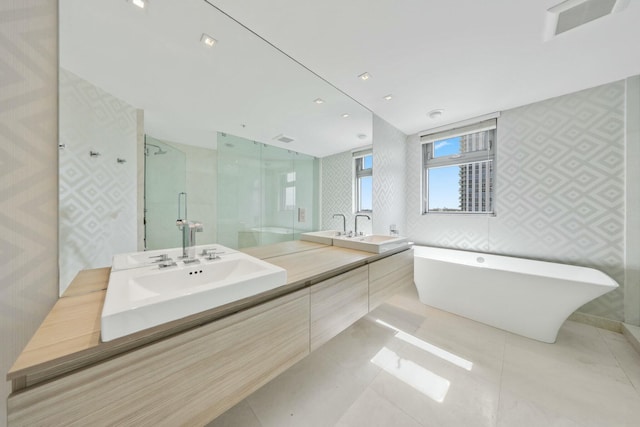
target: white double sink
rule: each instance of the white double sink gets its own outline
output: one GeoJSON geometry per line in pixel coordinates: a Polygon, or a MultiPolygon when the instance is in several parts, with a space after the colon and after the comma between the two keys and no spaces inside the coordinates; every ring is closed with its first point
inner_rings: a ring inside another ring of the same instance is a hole
{"type": "Polygon", "coordinates": [[[357,236],[349,237],[341,234],[335,230],[322,231],[302,233],[300,238],[303,240],[330,245],[352,249],[375,253],[381,253],[409,245],[407,237],[395,236],[377,235],[357,236]]]}
{"type": "Polygon", "coordinates": [[[166,254],[175,260],[182,252],[182,248],[119,255],[115,256],[101,318],[101,341],[108,341],[217,307],[279,287],[286,283],[286,270],[240,252],[218,245],[208,245],[207,248],[216,249],[221,258],[210,259],[206,256],[200,256],[195,264],[177,261],[175,266],[160,268],[156,255],[166,254]]]}

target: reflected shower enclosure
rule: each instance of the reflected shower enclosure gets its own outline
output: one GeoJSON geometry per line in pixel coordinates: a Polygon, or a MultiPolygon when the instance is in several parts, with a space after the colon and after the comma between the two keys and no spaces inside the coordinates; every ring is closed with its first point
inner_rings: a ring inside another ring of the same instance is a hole
{"type": "Polygon", "coordinates": [[[298,239],[301,232],[317,230],[319,219],[319,162],[317,158],[223,133],[218,133],[218,201],[217,205],[218,217],[218,243],[233,248],[245,248],[298,239]]]}
{"type": "Polygon", "coordinates": [[[145,227],[145,249],[150,250],[176,247],[181,246],[181,238],[175,225],[177,214],[177,199],[179,192],[186,192],[186,157],[185,153],[173,146],[150,136],[145,135],[144,154],[145,182],[144,190],[145,227]]]}

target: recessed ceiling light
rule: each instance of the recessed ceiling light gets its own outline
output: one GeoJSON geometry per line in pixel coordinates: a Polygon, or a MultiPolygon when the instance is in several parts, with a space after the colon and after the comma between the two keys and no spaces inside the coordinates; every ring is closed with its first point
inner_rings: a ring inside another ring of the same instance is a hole
{"type": "Polygon", "coordinates": [[[317,104],[323,104],[324,102],[324,100],[320,98],[316,98],[313,102],[317,104]]]}
{"type": "Polygon", "coordinates": [[[208,35],[204,33],[203,33],[200,40],[202,43],[209,47],[213,47],[217,42],[217,40],[208,35]]]}
{"type": "Polygon", "coordinates": [[[392,99],[394,97],[390,94],[385,96],[384,95],[384,99],[388,101],[392,99]]]}
{"type": "Polygon", "coordinates": [[[347,113],[343,113],[345,114],[342,114],[343,119],[344,118],[348,118],[350,115],[347,113]]]}
{"type": "Polygon", "coordinates": [[[132,0],[132,3],[136,6],[140,8],[144,9],[146,5],[146,1],[144,0],[132,0]]]}
{"type": "Polygon", "coordinates": [[[366,72],[362,74],[357,77],[364,81],[368,80],[371,76],[370,75],[368,72],[366,72]]]}
{"type": "Polygon", "coordinates": [[[444,110],[442,109],[435,109],[426,114],[428,115],[428,117],[434,120],[439,118],[444,114],[444,110]]]}

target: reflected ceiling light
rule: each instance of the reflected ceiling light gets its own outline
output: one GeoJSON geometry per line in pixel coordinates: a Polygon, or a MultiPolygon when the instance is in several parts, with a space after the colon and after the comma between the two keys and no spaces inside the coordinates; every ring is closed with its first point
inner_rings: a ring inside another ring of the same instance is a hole
{"type": "Polygon", "coordinates": [[[389,348],[383,347],[370,361],[388,373],[440,404],[444,401],[450,386],[450,381],[428,370],[412,361],[400,356],[389,348]]]}
{"type": "Polygon", "coordinates": [[[366,72],[359,75],[358,74],[358,78],[359,78],[364,81],[368,80],[371,77],[369,73],[367,72],[366,72]]]}
{"type": "Polygon", "coordinates": [[[434,345],[424,341],[393,326],[377,318],[375,322],[379,324],[395,331],[396,333],[395,337],[420,349],[458,366],[468,371],[472,370],[473,366],[472,362],[434,345]]]}
{"type": "Polygon", "coordinates": [[[208,35],[204,33],[203,33],[200,40],[202,43],[209,47],[213,47],[217,42],[217,40],[208,35]]]}
{"type": "Polygon", "coordinates": [[[347,113],[343,113],[345,114],[342,114],[343,119],[344,118],[348,118],[350,115],[347,113]]]}
{"type": "Polygon", "coordinates": [[[385,96],[384,95],[384,99],[388,101],[392,99],[394,97],[390,94],[385,96]]]}
{"type": "Polygon", "coordinates": [[[313,102],[317,104],[323,104],[325,101],[324,100],[320,98],[316,98],[313,102]]]}
{"type": "Polygon", "coordinates": [[[144,9],[146,5],[146,1],[144,0],[132,0],[132,3],[136,6],[140,8],[144,9]]]}
{"type": "Polygon", "coordinates": [[[357,137],[362,140],[363,140],[367,138],[367,135],[365,134],[361,134],[363,133],[359,134],[358,133],[357,137]]]}
{"type": "Polygon", "coordinates": [[[433,110],[428,113],[427,114],[429,118],[434,120],[439,118],[444,114],[444,110],[442,109],[437,109],[433,110]]]}

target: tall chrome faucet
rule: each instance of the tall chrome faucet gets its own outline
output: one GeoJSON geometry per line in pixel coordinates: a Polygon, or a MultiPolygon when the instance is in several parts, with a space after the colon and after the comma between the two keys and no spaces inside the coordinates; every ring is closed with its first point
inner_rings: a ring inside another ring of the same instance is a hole
{"type": "Polygon", "coordinates": [[[361,235],[363,234],[362,232],[358,233],[358,217],[365,217],[370,220],[372,220],[371,219],[369,215],[361,214],[357,214],[356,216],[355,214],[354,226],[355,236],[361,235]]]}
{"type": "Polygon", "coordinates": [[[346,219],[345,215],[341,214],[335,214],[334,213],[333,218],[340,217],[342,217],[343,227],[342,233],[345,234],[346,234],[346,219]]]}
{"type": "Polygon", "coordinates": [[[189,221],[187,218],[187,192],[182,192],[178,194],[178,215],[179,219],[176,220],[176,225],[182,232],[182,247],[183,249],[181,259],[182,257],[184,263],[191,263],[197,261],[195,248],[196,244],[195,232],[203,232],[203,225],[198,221],[189,221]],[[184,195],[184,218],[181,220],[181,199],[184,195]]]}

